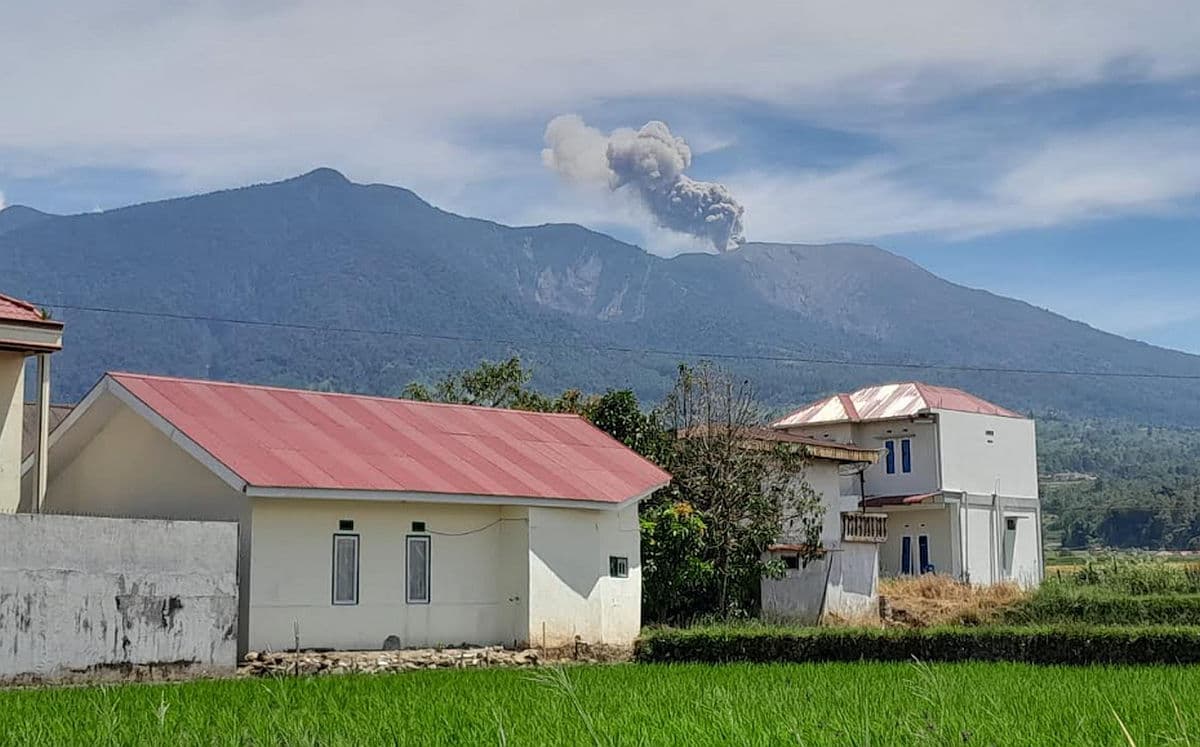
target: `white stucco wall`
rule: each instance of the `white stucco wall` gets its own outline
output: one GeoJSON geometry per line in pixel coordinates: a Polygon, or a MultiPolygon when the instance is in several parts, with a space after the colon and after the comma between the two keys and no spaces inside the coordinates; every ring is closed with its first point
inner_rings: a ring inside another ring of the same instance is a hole
{"type": "Polygon", "coordinates": [[[237,579],[236,574],[237,527],[234,523],[119,520],[88,517],[19,514],[0,516],[0,652],[0,679],[29,675],[56,677],[75,671],[133,664],[157,664],[205,670],[231,670],[236,662],[237,579]]]}
{"type": "MultiPolygon", "coordinates": [[[[764,578],[760,586],[762,610],[765,618],[808,624],[815,624],[823,613],[850,619],[875,614],[878,608],[878,545],[873,543],[848,543],[841,540],[841,513],[858,509],[859,496],[848,489],[857,488],[857,478],[847,479],[840,476],[837,461],[819,459],[808,462],[804,478],[820,497],[825,508],[822,522],[821,545],[826,551],[825,555],[798,569],[785,570],[782,578],[764,578]]],[[[784,543],[803,539],[786,535],[780,539],[784,543]]]]}
{"type": "Polygon", "coordinates": [[[388,636],[397,636],[404,647],[467,643],[514,644],[514,610],[519,610],[526,595],[522,571],[527,520],[517,512],[493,506],[367,501],[284,500],[254,498],[249,641],[251,649],[280,649],[293,647],[293,622],[299,622],[302,646],[348,649],[380,649],[388,636]],[[332,604],[333,536],[341,532],[359,535],[359,597],[356,605],[332,604]],[[406,536],[430,536],[430,603],[406,602],[406,536]],[[339,520],[353,520],[354,530],[339,531],[339,520]],[[425,532],[413,531],[412,522],[425,522],[425,532]]]}
{"type": "Polygon", "coordinates": [[[895,576],[901,573],[903,536],[911,536],[912,565],[914,574],[919,572],[919,536],[924,535],[929,536],[929,549],[930,561],[938,573],[953,574],[955,547],[951,538],[952,507],[941,505],[925,507],[888,507],[888,540],[881,546],[880,553],[881,574],[885,576],[895,576]]]}
{"type": "Polygon", "coordinates": [[[536,508],[529,508],[529,634],[533,643],[554,646],[571,644],[578,635],[583,642],[616,645],[630,645],[641,631],[641,590],[640,535],[636,504],[618,511],[606,511],[536,508]],[[609,556],[620,556],[628,559],[628,578],[616,578],[609,575],[609,556]]]}
{"type": "Polygon", "coordinates": [[[944,490],[977,495],[990,495],[994,493],[1011,498],[1038,498],[1035,424],[1033,420],[944,411],[938,413],[941,438],[944,490]]]}
{"type": "Polygon", "coordinates": [[[895,441],[895,473],[889,475],[886,470],[886,455],[881,453],[878,461],[864,472],[866,496],[917,495],[938,490],[939,471],[936,426],[932,423],[903,420],[859,424],[855,426],[855,442],[866,448],[883,449],[887,440],[895,441]],[[901,441],[906,438],[911,440],[911,473],[903,473],[901,441]]]}
{"type": "Polygon", "coordinates": [[[12,513],[17,510],[20,496],[20,471],[24,386],[24,354],[0,351],[0,513],[12,513]]]}

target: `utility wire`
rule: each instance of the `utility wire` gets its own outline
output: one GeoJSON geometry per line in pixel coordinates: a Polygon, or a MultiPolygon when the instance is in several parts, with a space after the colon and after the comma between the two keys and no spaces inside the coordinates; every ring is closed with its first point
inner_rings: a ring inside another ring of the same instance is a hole
{"type": "Polygon", "coordinates": [[[1040,368],[1020,368],[890,361],[855,360],[782,355],[719,352],[593,344],[581,344],[468,336],[376,328],[347,327],[190,314],[148,311],[113,307],[51,303],[40,303],[42,307],[90,313],[124,315],[151,318],[331,333],[373,335],[455,342],[508,345],[516,347],[586,349],[598,351],[668,356],[679,358],[750,361],[841,366],[1004,374],[1200,381],[1200,374],[1180,374],[1122,371],[1071,370],[1040,368]]]}

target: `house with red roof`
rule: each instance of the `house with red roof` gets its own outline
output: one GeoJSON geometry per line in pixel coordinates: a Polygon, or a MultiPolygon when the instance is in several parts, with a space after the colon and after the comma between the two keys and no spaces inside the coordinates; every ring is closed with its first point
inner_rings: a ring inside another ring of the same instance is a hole
{"type": "Polygon", "coordinates": [[[772,427],[785,433],[819,439],[826,442],[881,450],[881,458],[852,479],[861,483],[846,490],[861,494],[861,509],[887,514],[887,539],[880,549],[880,574],[887,576],[942,573],[980,584],[1014,582],[1026,587],[1039,584],[1043,576],[1041,511],[1038,488],[1035,425],[1031,419],[958,389],[912,382],[867,387],[818,400],[774,422],[772,427]]]}
{"type": "MultiPolygon", "coordinates": [[[[48,438],[49,420],[49,356],[62,348],[63,323],[48,318],[35,304],[0,294],[0,513],[16,512],[19,503],[24,432],[27,426],[24,416],[25,379],[26,363],[29,357],[36,357],[38,362],[38,404],[34,414],[41,413],[35,432],[34,462],[44,465],[45,459],[37,459],[48,438]]],[[[34,480],[40,475],[40,468],[34,468],[34,480]]],[[[39,488],[35,485],[32,492],[39,494],[39,488]]]]}
{"type": "Polygon", "coordinates": [[[564,645],[573,643],[630,644],[640,631],[641,583],[638,502],[669,482],[668,474],[579,417],[124,373],[109,373],[51,434],[46,511],[126,517],[221,520],[239,523],[239,649],[283,649],[293,647],[298,626],[301,646],[357,650],[462,643],[564,645]]]}

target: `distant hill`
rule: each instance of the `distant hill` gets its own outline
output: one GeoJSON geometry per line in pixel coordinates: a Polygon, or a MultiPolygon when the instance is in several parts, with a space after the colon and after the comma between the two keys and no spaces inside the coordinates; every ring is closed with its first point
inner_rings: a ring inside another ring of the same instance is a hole
{"type": "Polygon", "coordinates": [[[1017,301],[950,283],[875,246],[748,244],[728,255],[684,255],[667,260],[581,226],[560,224],[515,228],[440,211],[404,188],[352,184],[334,170],[323,169],[286,181],[84,215],[52,216],[16,206],[0,212],[0,290],[44,303],[126,308],[183,315],[296,323],[330,329],[322,331],[56,310],[66,322],[66,349],[55,358],[56,398],[77,399],[108,368],[395,394],[408,382],[518,351],[536,367],[536,384],[544,389],[630,387],[653,401],[669,387],[682,350],[721,354],[725,363],[753,381],[764,400],[781,407],[870,382],[914,378],[960,386],[1012,408],[1165,423],[1200,424],[1200,382],[959,372],[779,362],[791,358],[954,364],[962,366],[1200,374],[1200,358],[1124,339],[1017,301]],[[371,329],[413,334],[367,334],[338,330],[371,329]]]}

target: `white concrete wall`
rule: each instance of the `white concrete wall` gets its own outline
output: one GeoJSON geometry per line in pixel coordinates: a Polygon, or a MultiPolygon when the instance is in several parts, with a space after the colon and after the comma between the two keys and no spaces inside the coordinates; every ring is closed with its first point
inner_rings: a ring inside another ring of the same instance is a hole
{"type": "Polygon", "coordinates": [[[529,508],[529,634],[534,644],[554,647],[572,643],[577,635],[586,643],[625,645],[632,643],[641,631],[641,576],[640,535],[636,504],[618,511],[606,511],[536,508],[529,508]],[[609,556],[622,556],[628,558],[628,578],[614,578],[609,575],[609,556]]]}
{"type": "MultiPolygon", "coordinates": [[[[249,620],[250,534],[249,504],[246,498],[173,443],[163,433],[113,398],[109,398],[98,404],[93,424],[82,424],[75,437],[86,437],[76,458],[65,464],[52,448],[49,463],[50,471],[44,508],[45,513],[187,520],[239,521],[238,577],[240,581],[239,641],[246,641],[249,620]]],[[[26,474],[22,510],[29,510],[30,476],[26,474]]]]}
{"type": "Polygon", "coordinates": [[[0,513],[13,513],[17,510],[20,497],[21,483],[20,471],[24,389],[24,368],[25,358],[23,354],[0,351],[0,513]]]}
{"type": "Polygon", "coordinates": [[[293,622],[299,622],[302,646],[347,649],[380,649],[388,636],[397,636],[404,647],[467,643],[511,645],[515,639],[514,612],[520,609],[526,595],[521,571],[527,519],[495,506],[353,501],[254,499],[249,642],[250,649],[280,649],[293,647],[293,622]],[[359,595],[357,605],[332,604],[332,541],[342,519],[352,520],[360,545],[359,595]],[[430,536],[430,604],[409,604],[406,600],[406,536],[430,536]],[[426,532],[413,532],[412,522],[426,522],[426,532]]]}
{"type": "Polygon", "coordinates": [[[236,663],[237,591],[236,560],[237,524],[212,522],[133,521],[83,517],[21,514],[0,516],[0,673],[2,679],[28,675],[56,678],[74,671],[134,664],[168,664],[208,670],[231,670],[236,663]]]}
{"type": "Polygon", "coordinates": [[[1011,498],[1038,498],[1035,424],[1032,420],[947,411],[937,413],[942,436],[943,490],[990,496],[994,493],[1011,498]]]}

